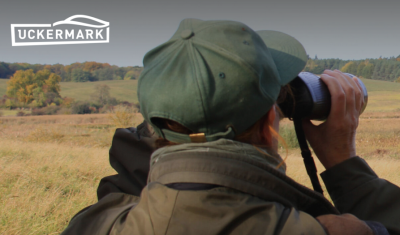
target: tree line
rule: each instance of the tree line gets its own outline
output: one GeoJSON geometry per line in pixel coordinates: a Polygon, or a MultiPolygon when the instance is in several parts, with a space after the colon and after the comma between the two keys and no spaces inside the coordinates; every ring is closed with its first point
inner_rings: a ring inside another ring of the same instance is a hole
{"type": "MultiPolygon", "coordinates": [[[[30,69],[35,73],[41,70],[47,70],[59,76],[63,82],[82,82],[93,81],[116,80],[125,80],[138,79],[143,67],[135,66],[120,67],[106,63],[90,62],[79,63],[79,62],[68,65],[57,64],[51,65],[38,64],[20,63],[12,63],[0,62],[0,78],[9,78],[13,76],[15,72],[21,70],[25,71],[30,69]]],[[[398,57],[382,58],[375,59],[355,60],[329,59],[319,59],[316,55],[314,59],[309,58],[303,71],[320,74],[326,69],[336,69],[353,74],[357,76],[370,79],[400,82],[400,54],[398,57]]]]}
{"type": "Polygon", "coordinates": [[[400,82],[400,54],[398,57],[382,58],[375,59],[355,60],[328,59],[319,59],[316,57],[313,59],[309,58],[306,66],[304,71],[313,73],[317,74],[321,74],[326,69],[332,70],[336,69],[361,77],[369,79],[388,81],[396,82],[400,82]]]}
{"type": "Polygon", "coordinates": [[[126,80],[137,79],[143,69],[142,67],[134,66],[120,67],[106,63],[90,62],[79,63],[79,62],[68,65],[59,64],[49,65],[40,64],[18,63],[12,63],[0,62],[0,78],[9,78],[13,76],[16,72],[22,70],[22,71],[31,70],[35,73],[42,70],[47,70],[59,76],[63,82],[82,82],[93,81],[116,80],[126,80]]]}

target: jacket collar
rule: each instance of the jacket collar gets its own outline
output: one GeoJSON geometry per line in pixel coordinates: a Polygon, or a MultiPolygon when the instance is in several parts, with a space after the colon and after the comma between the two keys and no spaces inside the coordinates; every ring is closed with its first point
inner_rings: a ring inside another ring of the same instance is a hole
{"type": "Polygon", "coordinates": [[[264,148],[258,147],[248,144],[228,139],[219,139],[219,140],[210,142],[200,143],[192,143],[175,145],[161,148],[153,152],[151,159],[151,166],[164,157],[170,154],[178,153],[183,152],[206,152],[223,153],[227,154],[231,153],[240,154],[245,158],[268,165],[276,169],[285,174],[286,169],[286,165],[281,157],[277,153],[273,153],[264,148]]]}
{"type": "Polygon", "coordinates": [[[251,145],[231,140],[222,139],[212,142],[197,144],[184,144],[162,148],[152,153],[150,171],[148,181],[151,182],[157,181],[163,184],[178,183],[199,183],[220,185],[224,187],[230,188],[255,196],[267,201],[276,201],[288,207],[293,207],[305,211],[314,216],[331,213],[338,213],[338,211],[321,195],[297,183],[293,180],[285,175],[285,167],[276,170],[276,166],[283,160],[277,155],[270,154],[265,151],[260,152],[251,145]]]}

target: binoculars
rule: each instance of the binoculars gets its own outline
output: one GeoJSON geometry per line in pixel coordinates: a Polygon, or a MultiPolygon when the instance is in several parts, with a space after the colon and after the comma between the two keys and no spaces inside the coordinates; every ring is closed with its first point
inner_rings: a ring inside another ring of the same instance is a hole
{"type": "MultiPolygon", "coordinates": [[[[328,88],[318,75],[307,72],[301,72],[290,84],[291,95],[287,94],[283,101],[278,104],[284,115],[291,119],[298,119],[307,118],[313,120],[325,120],[329,115],[331,107],[331,97],[328,88]]],[[[368,95],[367,90],[363,82],[358,78],[357,78],[360,85],[361,85],[364,101],[364,105],[361,112],[365,110],[368,100],[368,95]]],[[[355,75],[344,73],[352,78],[355,75]]]]}

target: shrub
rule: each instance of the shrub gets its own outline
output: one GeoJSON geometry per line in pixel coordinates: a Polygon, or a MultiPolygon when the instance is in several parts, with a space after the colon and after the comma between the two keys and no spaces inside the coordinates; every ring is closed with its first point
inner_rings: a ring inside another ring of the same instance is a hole
{"type": "Polygon", "coordinates": [[[17,112],[16,116],[25,116],[25,113],[22,111],[18,111],[20,112],[17,112]]]}
{"type": "Polygon", "coordinates": [[[124,128],[133,126],[134,118],[136,112],[134,108],[119,105],[114,107],[113,111],[109,113],[109,118],[113,121],[114,125],[118,128],[124,128]]]}
{"type": "Polygon", "coordinates": [[[71,109],[70,108],[62,107],[62,108],[58,110],[57,114],[64,115],[68,115],[72,113],[71,109]]]}
{"type": "Polygon", "coordinates": [[[12,101],[14,100],[8,99],[7,99],[5,103],[5,106],[10,109],[15,108],[17,107],[16,102],[12,101]]]}
{"type": "Polygon", "coordinates": [[[35,100],[33,100],[30,105],[32,108],[38,108],[43,106],[43,103],[38,102],[35,100]]]}
{"type": "Polygon", "coordinates": [[[53,115],[57,113],[60,108],[59,106],[51,105],[49,106],[44,108],[45,110],[45,115],[53,115]]]}
{"type": "Polygon", "coordinates": [[[91,110],[89,109],[90,105],[88,102],[79,101],[72,104],[71,109],[72,114],[82,114],[91,113],[91,110]]]}
{"type": "Polygon", "coordinates": [[[44,108],[34,108],[33,110],[32,108],[32,113],[30,114],[35,115],[45,115],[45,111],[44,108]]]}
{"type": "Polygon", "coordinates": [[[50,105],[52,106],[49,106],[41,108],[36,108],[32,110],[32,115],[52,115],[57,114],[57,113],[61,108],[58,106],[50,105]]]}
{"type": "Polygon", "coordinates": [[[104,107],[99,108],[98,112],[101,113],[109,113],[113,111],[114,106],[106,104],[107,105],[102,106],[104,107]]]}
{"type": "Polygon", "coordinates": [[[62,105],[68,108],[72,108],[71,107],[74,102],[74,99],[73,98],[65,97],[64,99],[63,97],[62,104],[62,105]]]}
{"type": "Polygon", "coordinates": [[[113,105],[113,106],[118,104],[120,102],[114,97],[110,97],[108,100],[107,104],[112,105],[113,105]]]}
{"type": "Polygon", "coordinates": [[[89,102],[83,101],[79,101],[72,104],[71,109],[71,113],[74,114],[88,114],[97,112],[97,110],[101,107],[97,104],[90,104],[89,102]]]}

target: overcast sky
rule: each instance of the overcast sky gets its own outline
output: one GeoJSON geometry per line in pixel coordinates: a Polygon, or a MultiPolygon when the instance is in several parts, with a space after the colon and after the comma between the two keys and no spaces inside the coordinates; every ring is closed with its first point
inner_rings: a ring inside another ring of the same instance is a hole
{"type": "Polygon", "coordinates": [[[144,0],[140,1],[114,0],[71,0],[65,1],[53,0],[49,1],[41,0],[0,0],[0,61],[9,62],[20,62],[53,64],[58,63],[67,64],[88,61],[106,62],[120,66],[142,66],[142,59],[146,52],[169,39],[178,27],[180,21],[185,18],[196,18],[206,20],[233,20],[243,22],[255,30],[265,29],[282,31],[295,37],[303,44],[308,54],[312,57],[316,55],[321,58],[359,59],[398,56],[400,52],[400,0],[366,0],[362,1],[340,0],[333,1],[313,0],[281,0],[277,1],[255,0],[213,0],[144,0]],[[104,44],[62,45],[18,47],[11,47],[11,35],[10,24],[50,24],[77,14],[89,15],[110,22],[110,43],[104,44]]]}

